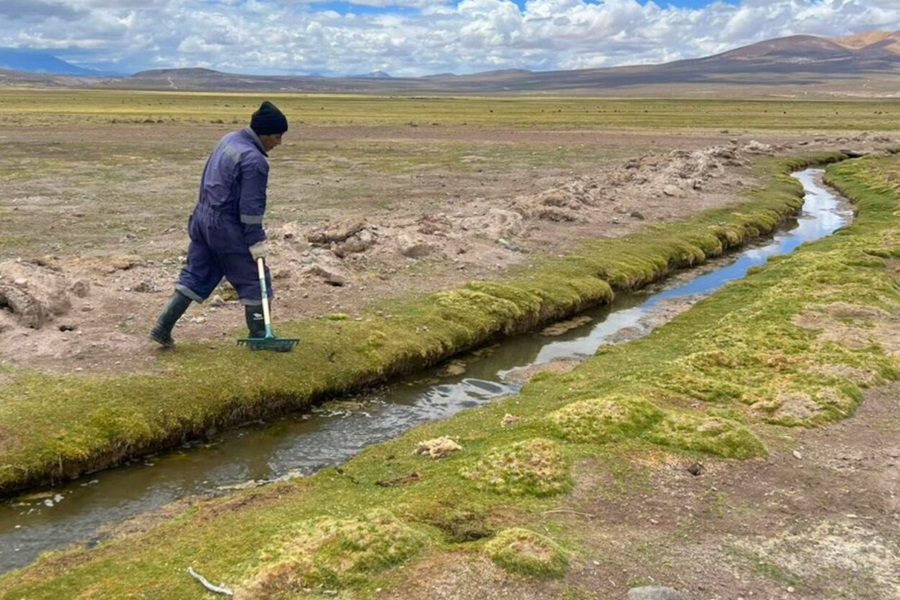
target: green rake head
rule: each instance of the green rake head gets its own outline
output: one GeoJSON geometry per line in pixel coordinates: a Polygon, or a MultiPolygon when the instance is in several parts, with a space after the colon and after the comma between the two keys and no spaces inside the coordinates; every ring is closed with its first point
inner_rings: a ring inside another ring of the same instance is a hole
{"type": "Polygon", "coordinates": [[[268,336],[263,338],[242,338],[237,340],[238,345],[245,346],[252,351],[258,351],[263,350],[279,352],[288,352],[292,350],[300,340],[295,338],[279,338],[272,336],[268,336]]]}
{"type": "MultiPolygon", "coordinates": [[[[274,334],[271,324],[265,270],[265,262],[263,256],[258,256],[256,261],[261,292],[261,304],[265,329],[264,337],[252,338],[254,337],[237,339],[237,344],[247,346],[251,351],[262,350],[281,352],[289,352],[300,340],[295,338],[277,338],[274,334]]],[[[254,324],[250,328],[250,334],[254,333],[256,328],[254,324]]],[[[253,320],[258,318],[254,313],[253,320]]]]}

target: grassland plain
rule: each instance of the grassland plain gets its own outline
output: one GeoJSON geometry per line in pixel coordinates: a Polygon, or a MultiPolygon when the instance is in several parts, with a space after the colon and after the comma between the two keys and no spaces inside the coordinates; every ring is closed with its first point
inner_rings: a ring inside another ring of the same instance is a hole
{"type": "MultiPolygon", "coordinates": [[[[898,228],[900,159],[889,156],[845,162],[831,167],[827,178],[854,199],[859,214],[853,225],[772,262],[703,301],[644,339],[607,347],[569,374],[537,376],[517,395],[414,430],[311,477],[195,504],[145,531],[94,548],[48,555],[27,569],[0,578],[3,598],[179,598],[206,597],[186,567],[233,586],[239,598],[337,597],[352,598],[621,598],[629,586],[664,582],[696,598],[894,598],[900,589],[895,567],[897,558],[898,406],[896,380],[900,379],[897,315],[900,304],[900,232],[898,228]],[[461,450],[437,461],[415,450],[436,437],[453,439],[461,450]],[[861,455],[853,469],[842,468],[841,460],[861,455]]],[[[698,253],[708,235],[721,241],[719,225],[659,228],[692,235],[698,253]]],[[[796,186],[777,174],[756,200],[796,196],[796,186]]],[[[465,304],[478,288],[440,296],[465,304]]],[[[524,296],[513,281],[493,284],[510,296],[524,296]]],[[[594,263],[588,272],[614,272],[613,266],[594,263]]],[[[605,259],[582,255],[574,263],[605,259]]],[[[592,289],[575,285],[573,294],[592,289]]]]}
{"type": "MultiPolygon", "coordinates": [[[[775,115],[776,103],[750,114],[744,104],[710,103],[735,130],[698,128],[693,103],[598,104],[610,109],[613,117],[583,120],[571,100],[559,100],[555,114],[544,99],[511,101],[444,99],[439,111],[429,99],[412,111],[392,99],[285,99],[284,103],[298,102],[295,113],[320,106],[332,116],[300,121],[299,143],[272,166],[300,174],[299,165],[313,164],[316,194],[301,186],[290,188],[275,216],[281,255],[289,258],[297,224],[318,223],[332,215],[327,209],[354,203],[352,213],[377,213],[384,233],[388,214],[414,215],[407,226],[463,203],[469,209],[513,195],[548,197],[587,171],[663,147],[696,147],[729,138],[725,154],[738,176],[681,176],[693,191],[670,190],[656,206],[640,183],[646,171],[671,169],[676,160],[631,159],[624,170],[642,174],[634,180],[611,171],[615,199],[584,195],[614,209],[615,219],[599,223],[590,216],[557,222],[532,215],[525,233],[512,239],[530,251],[490,255],[473,251],[461,276],[456,261],[402,257],[404,269],[377,256],[387,266],[374,276],[317,295],[305,280],[302,300],[321,320],[298,320],[303,314],[281,304],[285,335],[298,334],[309,342],[304,359],[321,378],[299,389],[280,366],[238,353],[224,341],[197,334],[175,354],[160,356],[142,351],[134,363],[114,344],[49,358],[26,343],[43,334],[14,327],[3,332],[16,348],[3,373],[4,407],[24,412],[2,418],[4,448],[20,448],[24,437],[44,438],[26,460],[1,461],[34,482],[104,464],[256,415],[291,408],[327,390],[339,390],[432,362],[497,334],[534,326],[609,297],[611,290],[638,286],[668,271],[699,262],[770,228],[797,206],[796,186],[771,175],[802,163],[837,156],[811,153],[814,149],[868,143],[871,104],[840,103],[843,117],[820,126],[832,136],[785,130],[794,114],[775,115]],[[809,149],[806,158],[793,163],[769,161],[764,150],[749,162],[735,149],[758,133],[766,141],[809,149]],[[728,209],[668,228],[657,224],[696,213],[718,194],[728,195],[728,209]],[[168,394],[182,380],[211,401],[186,406],[168,394]],[[626,219],[630,187],[639,193],[644,219],[626,219]],[[762,181],[767,185],[742,199],[751,203],[736,210],[734,195],[762,181]],[[421,290],[429,295],[388,301],[384,291],[421,290]],[[527,189],[517,187],[523,174],[544,168],[527,189]],[[294,192],[312,205],[295,215],[294,192]],[[525,265],[503,278],[494,266],[525,265]],[[431,121],[396,121],[411,114],[430,114],[431,121]],[[347,189],[373,189],[379,192],[347,198],[347,189]],[[229,398],[221,398],[222,376],[228,376],[229,398]],[[599,236],[613,238],[581,246],[581,239],[599,236]],[[102,352],[118,350],[114,367],[102,352]],[[400,281],[399,287],[379,287],[378,281],[400,281]],[[476,269],[487,255],[490,269],[476,269]],[[76,420],[60,427],[67,412],[76,420]],[[412,188],[398,178],[417,179],[412,188]],[[299,151],[312,148],[312,161],[299,151]]],[[[187,95],[201,107],[170,117],[154,115],[141,95],[69,97],[70,109],[29,112],[17,104],[2,105],[5,165],[4,257],[33,257],[60,273],[76,272],[71,253],[90,253],[88,269],[101,269],[112,277],[92,279],[92,298],[112,286],[112,304],[98,302],[108,338],[110,322],[116,323],[123,338],[142,338],[141,321],[116,308],[152,314],[159,306],[136,300],[134,280],[122,282],[122,274],[177,267],[172,240],[182,243],[179,224],[190,207],[191,188],[206,151],[196,135],[233,128],[254,104],[244,97],[187,95]]],[[[589,398],[549,417],[541,443],[514,440],[494,455],[513,465],[522,460],[559,472],[556,456],[570,461],[559,439],[582,445],[605,435],[598,427],[622,411],[636,420],[622,426],[656,447],[667,444],[734,457],[759,455],[766,447],[742,423],[738,409],[726,406],[707,420],[660,409],[653,384],[643,397],[629,390],[620,404],[589,398]]],[[[874,372],[834,363],[833,387],[816,392],[817,374],[799,378],[782,398],[776,385],[760,390],[752,405],[774,424],[826,421],[847,413],[859,391],[841,378],[848,370],[873,382],[891,375],[891,366],[875,360],[874,372]]],[[[748,355],[691,357],[684,369],[663,375],[669,402],[695,394],[709,402],[728,403],[744,385],[765,379],[767,371],[748,372],[746,381],[730,382],[734,364],[767,365],[768,357],[748,355]],[[705,360],[718,368],[704,374],[705,360]]],[[[488,498],[509,489],[542,489],[539,476],[515,469],[492,476],[489,463],[466,466],[467,480],[488,498]]],[[[397,516],[380,514],[309,525],[304,536],[366,527],[369,520],[394,524],[397,516]]],[[[530,541],[538,555],[556,556],[557,542],[514,532],[502,539],[530,541]]],[[[838,311],[804,315],[810,324],[854,318],[838,311]]],[[[398,538],[421,548],[421,537],[398,524],[398,538]]],[[[564,476],[550,490],[578,489],[564,476]]],[[[290,555],[280,545],[266,551],[273,556],[290,555]]],[[[878,116],[897,107],[877,105],[878,116]]],[[[163,94],[157,102],[180,102],[163,94]]],[[[547,572],[560,572],[555,558],[547,572]]],[[[461,517],[460,532],[472,525],[461,517]]]]}

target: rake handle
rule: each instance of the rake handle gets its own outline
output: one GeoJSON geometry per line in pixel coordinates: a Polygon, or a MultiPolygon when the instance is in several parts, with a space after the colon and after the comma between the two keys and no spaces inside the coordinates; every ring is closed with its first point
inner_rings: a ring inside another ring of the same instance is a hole
{"type": "Polygon", "coordinates": [[[261,300],[265,326],[266,338],[271,338],[275,336],[272,330],[269,305],[268,300],[268,292],[266,282],[264,257],[260,257],[256,259],[261,291],[261,300]]]}

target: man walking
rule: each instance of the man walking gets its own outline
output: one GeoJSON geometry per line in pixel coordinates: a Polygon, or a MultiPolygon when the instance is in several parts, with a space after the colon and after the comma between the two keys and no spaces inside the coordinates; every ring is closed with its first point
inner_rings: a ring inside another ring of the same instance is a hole
{"type": "MultiPolygon", "coordinates": [[[[149,334],[149,338],[167,349],[176,345],[170,333],[192,301],[203,302],[225,277],[236,290],[243,305],[250,338],[262,338],[266,335],[256,260],[268,253],[267,237],[262,223],[266,207],[269,166],[267,158],[269,152],[280,144],[288,126],[286,116],[271,102],[265,101],[252,115],[249,127],[225,135],[214,148],[203,171],[198,201],[189,219],[188,230],[190,240],[186,265],[182,270],[173,294],[149,334]]],[[[267,267],[265,273],[268,295],[272,296],[271,276],[267,267]]]]}

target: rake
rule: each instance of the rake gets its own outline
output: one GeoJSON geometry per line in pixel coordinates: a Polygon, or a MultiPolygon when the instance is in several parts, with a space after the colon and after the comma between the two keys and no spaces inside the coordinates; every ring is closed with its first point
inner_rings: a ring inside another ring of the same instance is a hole
{"type": "Polygon", "coordinates": [[[242,338],[237,340],[238,345],[242,345],[246,346],[251,350],[268,350],[280,352],[289,352],[300,340],[296,338],[279,338],[275,336],[271,324],[270,312],[268,300],[268,295],[266,283],[264,259],[259,256],[257,263],[261,292],[261,300],[262,304],[265,328],[265,337],[259,338],[242,338]]]}

